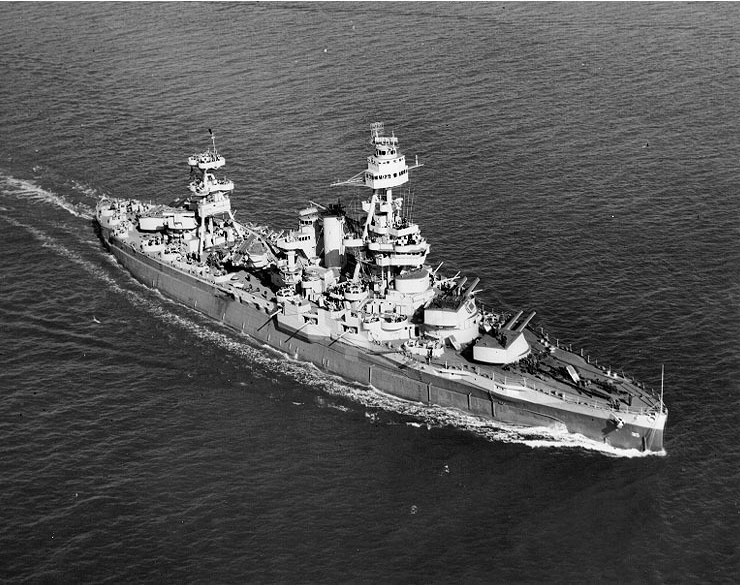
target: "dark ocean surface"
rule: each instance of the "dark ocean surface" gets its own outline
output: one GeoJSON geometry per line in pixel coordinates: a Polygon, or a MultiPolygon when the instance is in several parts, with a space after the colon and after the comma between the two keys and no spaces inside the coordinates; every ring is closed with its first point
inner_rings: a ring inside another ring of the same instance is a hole
{"type": "Polygon", "coordinates": [[[128,3],[0,3],[0,582],[63,583],[734,583],[740,575],[740,12],[736,3],[386,3],[276,4],[128,3]],[[427,411],[335,378],[256,345],[139,284],[119,267],[98,240],[91,220],[96,200],[105,195],[166,203],[186,193],[188,155],[207,146],[211,127],[237,188],[233,201],[239,218],[283,228],[296,226],[296,211],[307,201],[356,203],[365,191],[327,187],[363,169],[373,121],[395,132],[409,161],[417,154],[425,166],[412,174],[415,216],[432,245],[431,263],[482,278],[483,300],[501,309],[537,309],[539,320],[552,334],[659,389],[663,364],[668,420],[664,454],[616,453],[582,439],[496,426],[441,409],[427,411]]]}

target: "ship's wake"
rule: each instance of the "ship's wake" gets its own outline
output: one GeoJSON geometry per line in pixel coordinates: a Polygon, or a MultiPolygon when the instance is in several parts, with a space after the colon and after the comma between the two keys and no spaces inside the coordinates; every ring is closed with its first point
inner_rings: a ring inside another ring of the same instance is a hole
{"type": "MultiPolygon", "coordinates": [[[[63,245],[57,238],[38,227],[4,216],[4,220],[27,231],[45,247],[80,267],[114,293],[124,296],[131,304],[143,309],[158,320],[186,331],[198,339],[213,344],[239,358],[239,367],[253,376],[267,376],[264,371],[279,373],[298,383],[318,390],[338,400],[333,402],[317,397],[318,406],[347,411],[358,405],[365,409],[365,420],[372,424],[405,424],[411,432],[427,432],[432,429],[453,428],[492,442],[521,444],[531,448],[580,449],[614,457],[641,457],[655,455],[665,455],[665,451],[644,453],[636,450],[622,450],[558,429],[513,426],[481,418],[455,409],[414,403],[389,395],[369,386],[356,384],[326,373],[309,363],[300,361],[271,347],[251,345],[227,328],[209,320],[193,309],[177,303],[140,283],[123,271],[131,288],[121,284],[102,267],[100,260],[116,264],[112,256],[104,252],[102,245],[95,246],[96,258],[91,260],[63,245]],[[186,316],[176,313],[181,309],[187,312],[186,316]]],[[[49,204],[62,209],[75,217],[91,220],[95,210],[83,201],[73,203],[63,196],[43,188],[31,181],[0,175],[0,186],[4,193],[27,200],[49,204]]],[[[101,195],[93,188],[73,182],[73,188],[86,198],[97,200],[101,195]]],[[[86,239],[80,243],[87,244],[91,241],[86,239]]],[[[79,238],[75,232],[67,234],[79,238]]]]}
{"type": "MultiPolygon", "coordinates": [[[[0,187],[5,194],[13,196],[17,198],[40,203],[46,203],[64,210],[76,217],[91,220],[94,215],[94,208],[83,201],[74,202],[62,195],[41,187],[35,182],[31,180],[25,180],[0,174],[0,187]]],[[[73,187],[83,194],[89,189],[77,183],[72,183],[73,187]]]]}

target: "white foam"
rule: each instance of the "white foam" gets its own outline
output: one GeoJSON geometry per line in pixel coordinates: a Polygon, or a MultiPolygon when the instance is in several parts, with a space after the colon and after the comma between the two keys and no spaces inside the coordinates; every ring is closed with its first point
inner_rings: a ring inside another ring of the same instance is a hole
{"type": "Polygon", "coordinates": [[[6,216],[2,216],[3,221],[27,231],[36,239],[40,242],[41,246],[53,251],[59,255],[78,265],[97,278],[106,282],[106,284],[112,287],[117,287],[115,281],[111,278],[101,269],[99,265],[84,258],[77,253],[64,246],[60,241],[39,228],[27,224],[6,216]]]}
{"type": "Polygon", "coordinates": [[[0,180],[4,191],[15,196],[50,204],[65,210],[74,216],[89,220],[93,218],[94,213],[93,209],[81,204],[73,204],[62,196],[53,192],[47,190],[39,186],[35,182],[2,175],[0,175],[0,180]]]}
{"type": "Polygon", "coordinates": [[[71,182],[72,187],[78,192],[97,202],[105,194],[100,192],[95,188],[88,185],[83,184],[73,179],[71,182]]]}

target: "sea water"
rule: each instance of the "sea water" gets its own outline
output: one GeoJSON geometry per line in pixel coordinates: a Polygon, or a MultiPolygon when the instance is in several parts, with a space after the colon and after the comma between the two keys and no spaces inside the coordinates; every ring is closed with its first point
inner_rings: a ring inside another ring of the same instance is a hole
{"type": "Polygon", "coordinates": [[[0,129],[0,393],[0,506],[0,578],[9,582],[467,582],[734,582],[740,574],[739,360],[740,236],[737,45],[740,10],[733,4],[291,3],[0,3],[0,129]],[[425,164],[411,173],[409,204],[432,248],[430,262],[447,272],[481,277],[481,301],[504,310],[538,310],[537,322],[565,343],[660,390],[662,367],[668,417],[664,454],[613,451],[583,438],[499,425],[440,408],[425,409],[332,376],[241,337],[131,279],[102,247],[93,225],[94,206],[102,195],[167,203],[187,193],[187,156],[208,146],[211,128],[237,187],[232,200],[239,219],[285,229],[296,227],[296,212],[308,200],[357,207],[365,191],[327,186],[364,169],[371,123],[377,121],[396,134],[407,159],[425,164]]]}

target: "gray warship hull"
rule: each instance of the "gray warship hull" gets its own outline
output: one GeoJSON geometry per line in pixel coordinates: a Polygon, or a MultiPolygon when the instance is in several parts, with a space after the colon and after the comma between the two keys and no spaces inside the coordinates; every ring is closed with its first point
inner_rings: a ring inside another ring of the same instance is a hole
{"type": "Polygon", "coordinates": [[[552,428],[582,435],[595,441],[606,443],[616,448],[655,452],[663,450],[663,428],[646,417],[616,425],[611,411],[591,408],[581,404],[559,401],[547,404],[524,399],[508,393],[482,388],[467,381],[465,375],[442,375],[423,368],[404,367],[381,352],[374,352],[342,343],[335,339],[306,337],[301,331],[282,328],[275,317],[274,304],[256,295],[236,295],[233,291],[195,273],[184,271],[141,252],[124,240],[116,238],[105,226],[98,224],[101,239],[120,264],[128,270],[138,281],[232,329],[300,360],[312,363],[322,370],[363,385],[369,385],[387,394],[416,403],[451,408],[480,417],[512,425],[552,428]]]}

